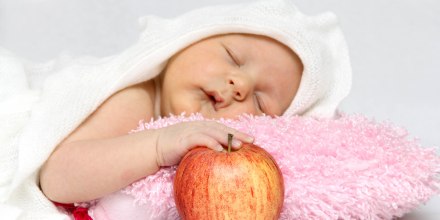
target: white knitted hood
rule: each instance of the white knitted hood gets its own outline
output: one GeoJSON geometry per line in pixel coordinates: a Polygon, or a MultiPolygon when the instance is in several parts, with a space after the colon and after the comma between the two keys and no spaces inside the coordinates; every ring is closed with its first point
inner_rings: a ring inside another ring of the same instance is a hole
{"type": "Polygon", "coordinates": [[[146,17],[141,20],[141,24],[147,26],[141,38],[150,40],[150,30],[160,30],[162,36],[166,42],[179,41],[185,45],[179,44],[175,49],[180,49],[190,43],[212,35],[230,33],[245,33],[263,35],[273,38],[284,44],[297,53],[304,65],[304,70],[299,89],[291,105],[283,115],[291,115],[299,114],[320,117],[333,117],[339,104],[348,94],[351,87],[351,68],[347,46],[336,17],[333,13],[329,12],[314,16],[308,16],[299,11],[290,0],[268,0],[260,1],[250,4],[242,4],[230,6],[220,6],[208,7],[192,11],[173,20],[166,20],[155,17],[146,17]],[[180,36],[186,31],[186,36],[180,36]],[[187,26],[189,22],[191,26],[187,26]]]}
{"type": "Polygon", "coordinates": [[[61,59],[42,64],[30,64],[0,49],[0,95],[7,98],[0,99],[0,114],[1,124],[6,126],[0,126],[0,164],[2,172],[0,176],[0,213],[7,219],[63,219],[63,217],[43,195],[38,186],[38,171],[55,147],[113,93],[123,88],[155,77],[162,71],[170,57],[190,44],[210,36],[228,33],[246,33],[264,35],[275,39],[285,44],[298,54],[304,64],[304,70],[297,96],[284,115],[301,114],[322,117],[332,117],[339,103],[349,92],[351,81],[351,72],[346,44],[333,14],[327,13],[312,17],[301,14],[289,0],[267,0],[248,4],[208,7],[190,12],[173,19],[165,19],[148,16],[141,19],[143,30],[138,41],[120,54],[104,58],[83,58],[72,60],[61,59]]]}

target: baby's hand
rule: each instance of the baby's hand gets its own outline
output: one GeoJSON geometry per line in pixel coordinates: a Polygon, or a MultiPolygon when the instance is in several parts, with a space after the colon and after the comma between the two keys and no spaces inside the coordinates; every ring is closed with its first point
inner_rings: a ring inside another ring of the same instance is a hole
{"type": "Polygon", "coordinates": [[[156,146],[157,160],[159,166],[169,166],[177,164],[188,151],[194,147],[199,146],[205,146],[214,150],[219,151],[223,151],[223,146],[227,146],[228,140],[228,133],[232,134],[234,138],[232,141],[232,147],[236,149],[240,148],[242,142],[250,143],[253,142],[253,137],[226,126],[220,123],[212,121],[194,121],[192,122],[185,122],[159,129],[156,146]]]}

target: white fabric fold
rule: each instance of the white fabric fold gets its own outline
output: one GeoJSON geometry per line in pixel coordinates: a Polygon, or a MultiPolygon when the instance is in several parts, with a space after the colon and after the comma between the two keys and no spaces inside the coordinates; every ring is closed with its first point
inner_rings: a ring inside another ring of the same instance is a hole
{"type": "Polygon", "coordinates": [[[331,12],[315,16],[303,15],[289,0],[269,0],[228,6],[212,6],[192,11],[172,19],[167,19],[151,16],[141,18],[140,22],[143,29],[137,42],[119,54],[102,58],[85,57],[74,59],[62,58],[45,63],[35,64],[18,58],[4,50],[0,50],[0,151],[0,167],[2,171],[0,175],[0,213],[8,219],[63,219],[68,218],[58,211],[44,196],[38,186],[38,171],[55,147],[113,93],[128,86],[151,79],[162,71],[168,59],[175,53],[198,40],[214,35],[232,33],[245,33],[263,35],[273,38],[288,46],[299,55],[304,65],[304,71],[297,95],[285,115],[299,114],[320,117],[332,117],[343,98],[348,94],[351,84],[351,71],[347,47],[336,18],[331,12]]]}

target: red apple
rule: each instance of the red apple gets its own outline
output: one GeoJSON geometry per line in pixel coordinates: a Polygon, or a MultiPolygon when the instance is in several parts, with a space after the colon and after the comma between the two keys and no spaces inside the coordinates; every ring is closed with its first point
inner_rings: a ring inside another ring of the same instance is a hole
{"type": "Polygon", "coordinates": [[[174,195],[176,206],[181,217],[188,220],[193,219],[197,220],[234,219],[242,220],[245,219],[278,219],[281,211],[284,199],[284,185],[281,171],[274,159],[267,151],[253,144],[244,144],[240,150],[229,152],[219,152],[203,147],[198,147],[193,149],[186,154],[180,163],[177,169],[174,181],[174,195]]]}

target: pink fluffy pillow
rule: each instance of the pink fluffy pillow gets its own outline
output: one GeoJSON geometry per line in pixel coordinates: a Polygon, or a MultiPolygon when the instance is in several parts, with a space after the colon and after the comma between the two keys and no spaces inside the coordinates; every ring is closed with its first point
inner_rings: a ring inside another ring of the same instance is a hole
{"type": "MultiPolygon", "coordinates": [[[[244,116],[236,120],[218,120],[220,122],[253,135],[256,139],[255,144],[265,148],[277,161],[283,174],[285,183],[285,199],[281,219],[390,219],[403,216],[439,192],[440,182],[440,159],[433,149],[422,148],[415,140],[409,138],[405,130],[386,123],[377,123],[360,116],[343,116],[338,119],[317,119],[301,117],[282,117],[274,118],[263,116],[244,116]]],[[[127,219],[141,216],[145,219],[178,219],[172,192],[172,181],[176,167],[165,167],[155,174],[139,181],[121,191],[102,199],[91,210],[96,219],[127,219]],[[125,207],[130,206],[130,211],[125,207]]],[[[205,120],[201,115],[181,116],[164,118],[148,123],[141,123],[138,129],[133,132],[158,128],[185,121],[205,120]]]]}

